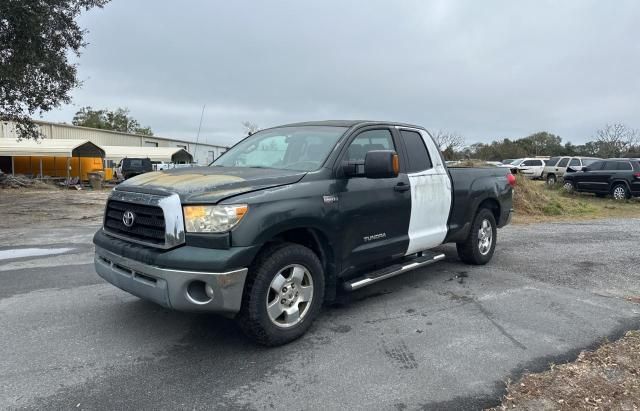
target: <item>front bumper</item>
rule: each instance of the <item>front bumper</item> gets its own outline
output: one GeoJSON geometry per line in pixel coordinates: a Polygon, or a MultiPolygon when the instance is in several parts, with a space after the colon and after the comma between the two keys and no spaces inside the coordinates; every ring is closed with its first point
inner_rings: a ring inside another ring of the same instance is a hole
{"type": "Polygon", "coordinates": [[[159,267],[117,255],[103,248],[96,246],[94,263],[97,273],[104,279],[119,288],[143,299],[151,301],[168,308],[184,311],[214,312],[229,316],[233,316],[240,310],[243,290],[248,269],[244,268],[223,272],[186,271],[159,267]]]}

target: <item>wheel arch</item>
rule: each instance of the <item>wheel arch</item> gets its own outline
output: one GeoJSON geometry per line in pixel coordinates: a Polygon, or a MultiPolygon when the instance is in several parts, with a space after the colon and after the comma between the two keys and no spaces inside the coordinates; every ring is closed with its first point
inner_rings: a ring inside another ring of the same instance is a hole
{"type": "Polygon", "coordinates": [[[264,250],[281,243],[290,243],[302,245],[312,250],[318,257],[324,270],[325,284],[325,301],[330,301],[335,299],[337,283],[336,276],[336,256],[330,240],[328,234],[319,228],[310,226],[301,226],[297,227],[290,227],[273,233],[263,244],[256,255],[260,255],[264,250]]]}
{"type": "Polygon", "coordinates": [[[477,207],[473,217],[475,217],[481,209],[489,209],[494,216],[496,223],[500,222],[501,210],[501,206],[499,202],[494,198],[486,198],[480,202],[477,207]]]}
{"type": "Polygon", "coordinates": [[[611,182],[609,192],[613,191],[614,187],[620,184],[623,184],[630,193],[631,189],[631,188],[627,180],[623,179],[616,179],[611,182]]]}

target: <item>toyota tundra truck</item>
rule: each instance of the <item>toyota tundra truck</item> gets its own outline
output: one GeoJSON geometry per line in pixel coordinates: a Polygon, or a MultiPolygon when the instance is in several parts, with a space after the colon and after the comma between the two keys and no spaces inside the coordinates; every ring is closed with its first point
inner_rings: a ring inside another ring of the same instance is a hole
{"type": "Polygon", "coordinates": [[[106,281],[136,296],[175,310],[215,313],[236,319],[242,331],[259,343],[272,346],[286,343],[304,334],[319,313],[324,302],[332,301],[338,292],[349,292],[444,259],[444,254],[433,249],[445,243],[455,243],[460,260],[469,264],[487,264],[494,254],[498,229],[509,223],[512,213],[512,191],[516,180],[507,168],[448,168],[430,134],[422,127],[400,123],[365,121],[324,121],[292,124],[262,130],[242,140],[207,167],[150,172],[127,180],[114,189],[106,204],[103,226],[94,236],[96,272],[106,281]]]}

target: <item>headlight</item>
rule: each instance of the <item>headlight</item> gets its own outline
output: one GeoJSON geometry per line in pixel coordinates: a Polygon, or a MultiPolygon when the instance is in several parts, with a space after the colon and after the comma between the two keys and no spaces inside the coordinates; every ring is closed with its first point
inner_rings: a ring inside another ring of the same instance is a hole
{"type": "Polygon", "coordinates": [[[219,233],[228,231],[238,224],[247,212],[249,207],[245,204],[240,204],[236,205],[197,206],[187,206],[183,207],[184,213],[186,232],[207,233],[219,233]]]}

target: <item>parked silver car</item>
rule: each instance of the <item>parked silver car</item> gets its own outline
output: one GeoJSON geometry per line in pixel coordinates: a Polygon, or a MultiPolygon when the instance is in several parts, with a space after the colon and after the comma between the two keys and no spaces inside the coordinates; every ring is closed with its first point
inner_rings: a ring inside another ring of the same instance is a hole
{"type": "Polygon", "coordinates": [[[566,156],[562,157],[553,157],[547,161],[547,163],[542,172],[542,177],[547,183],[552,185],[563,178],[565,174],[582,170],[582,167],[587,166],[600,159],[598,158],[574,156],[566,156]]]}

